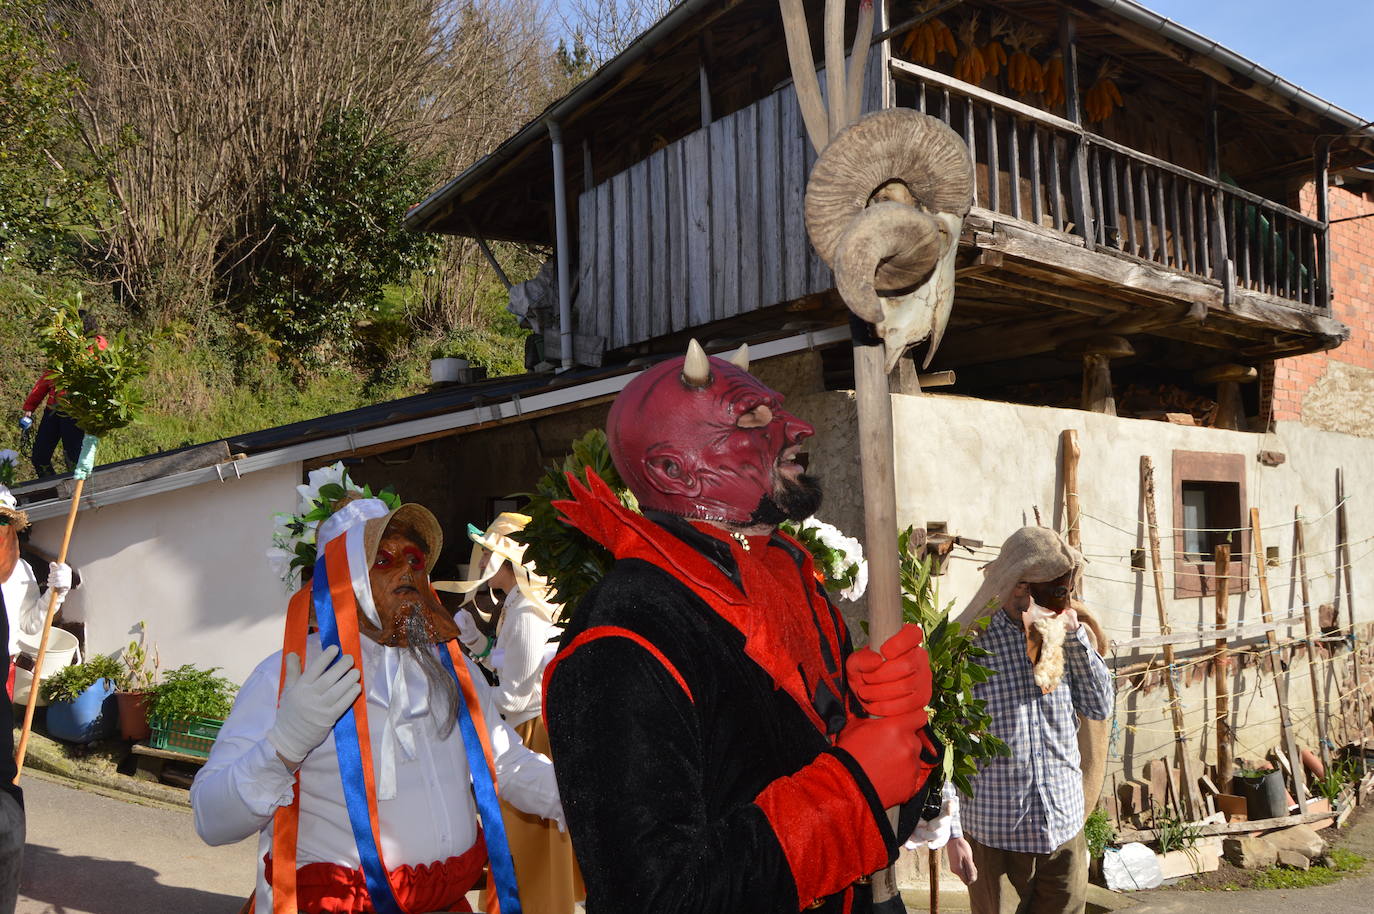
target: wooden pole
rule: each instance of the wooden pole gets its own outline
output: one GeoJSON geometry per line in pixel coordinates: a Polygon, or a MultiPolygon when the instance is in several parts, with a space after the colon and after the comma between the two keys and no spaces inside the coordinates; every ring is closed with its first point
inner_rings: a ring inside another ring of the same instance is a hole
{"type": "MultiPolygon", "coordinates": [[[[1201,819],[1205,813],[1185,733],[1183,713],[1174,676],[1174,650],[1172,644],[1165,643],[1162,649],[1167,668],[1165,678],[1169,699],[1178,761],[1184,786],[1182,790],[1185,816],[1192,819],[1201,819]]],[[[1140,471],[1146,505],[1157,612],[1162,635],[1172,634],[1165,603],[1159,531],[1157,520],[1153,465],[1151,458],[1147,455],[1141,457],[1140,471]]]]}
{"type": "MultiPolygon", "coordinates": [[[[13,782],[17,784],[21,777],[39,692],[42,668],[45,658],[51,630],[59,601],[58,593],[50,587],[48,606],[34,668],[20,736],[15,757],[17,771],[13,782]]],[[[66,560],[85,480],[84,476],[76,478],[57,562],[62,565],[66,560]]]]}
{"type": "Polygon", "coordinates": [[[1294,794],[1298,803],[1300,813],[1307,813],[1307,801],[1304,768],[1292,730],[1286,674],[1279,661],[1277,638],[1272,623],[1273,616],[1267,580],[1265,552],[1263,546],[1259,508],[1253,506],[1250,511],[1253,561],[1255,565],[1261,605],[1262,617],[1267,626],[1265,634],[1269,649],[1270,666],[1274,680],[1278,706],[1281,738],[1285,753],[1288,757],[1294,785],[1294,794]]]}
{"type": "MultiPolygon", "coordinates": [[[[854,364],[861,475],[864,497],[865,529],[865,553],[869,567],[870,584],[868,589],[869,641],[876,649],[900,629],[902,622],[900,575],[896,545],[897,526],[891,401],[883,347],[870,324],[850,316],[854,339],[854,364]]],[[[898,896],[894,870],[890,866],[873,875],[873,897],[876,902],[898,896]]],[[[888,810],[892,827],[896,830],[898,809],[888,810]]]]}
{"type": "MultiPolygon", "coordinates": [[[[1229,721],[1230,709],[1230,676],[1231,662],[1226,653],[1228,640],[1224,637],[1216,639],[1213,666],[1215,693],[1215,714],[1217,785],[1220,790],[1229,793],[1233,769],[1233,749],[1234,735],[1229,721]]],[[[1224,632],[1228,626],[1230,546],[1222,544],[1215,547],[1215,580],[1216,584],[1215,621],[1217,632],[1224,632]]]]}
{"type": "Polygon", "coordinates": [[[1061,432],[1065,507],[1065,532],[1069,545],[1074,548],[1081,548],[1080,505],[1078,486],[1078,469],[1081,452],[1077,429],[1066,429],[1061,432]]]}
{"type": "Polygon", "coordinates": [[[941,866],[939,850],[931,849],[928,853],[929,899],[929,911],[933,914],[939,914],[940,885],[939,881],[941,866]]]}
{"type": "MultiPolygon", "coordinates": [[[[1366,735],[1369,719],[1359,657],[1360,653],[1353,595],[1348,520],[1345,508],[1345,496],[1343,468],[1337,468],[1337,500],[1338,562],[1344,569],[1345,592],[1349,624],[1352,672],[1359,718],[1357,738],[1359,744],[1363,749],[1367,740],[1366,735]]],[[[1363,764],[1363,751],[1360,755],[1363,764]]]]}
{"type": "Polygon", "coordinates": [[[1331,770],[1328,731],[1328,713],[1320,682],[1320,669],[1316,648],[1316,633],[1314,629],[1311,609],[1304,533],[1300,507],[1296,505],[1294,513],[1295,545],[1298,556],[1303,616],[1314,712],[1319,742],[1319,750],[1325,772],[1331,770]]]}

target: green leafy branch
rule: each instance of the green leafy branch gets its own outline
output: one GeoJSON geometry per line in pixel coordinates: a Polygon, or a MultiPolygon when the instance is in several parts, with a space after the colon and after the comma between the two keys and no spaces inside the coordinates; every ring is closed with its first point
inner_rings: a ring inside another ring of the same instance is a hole
{"type": "Polygon", "coordinates": [[[550,581],[553,601],[564,606],[561,616],[564,620],[586,593],[609,571],[614,559],[608,550],[562,520],[553,502],[573,498],[566,474],[571,473],[585,485],[588,470],[595,472],[616,494],[626,508],[639,512],[638,502],[622,481],[614,466],[604,431],[595,429],[573,442],[571,451],[562,462],[549,465],[532,493],[520,493],[528,502],[523,510],[532,520],[513,537],[528,546],[524,558],[534,563],[536,570],[550,581]]]}
{"type": "Polygon", "coordinates": [[[933,695],[930,707],[930,722],[937,735],[946,746],[945,775],[966,795],[974,794],[972,783],[981,762],[1012,754],[1006,744],[992,733],[992,723],[985,701],[974,696],[974,687],[987,681],[996,672],[978,663],[978,659],[991,653],[977,645],[974,635],[988,624],[988,618],[980,619],[967,631],[949,618],[952,602],[941,607],[929,556],[918,557],[908,548],[912,532],[910,528],[899,535],[900,567],[904,620],[920,624],[925,632],[924,645],[929,655],[933,678],[933,695]]]}
{"type": "Polygon", "coordinates": [[[81,298],[78,293],[74,299],[52,308],[50,323],[40,332],[40,346],[46,355],[51,380],[55,388],[63,392],[58,402],[60,410],[75,421],[85,434],[99,439],[133,422],[144,403],[137,383],[147,370],[146,349],[121,333],[112,334],[104,350],[83,331],[79,310],[81,298]]]}

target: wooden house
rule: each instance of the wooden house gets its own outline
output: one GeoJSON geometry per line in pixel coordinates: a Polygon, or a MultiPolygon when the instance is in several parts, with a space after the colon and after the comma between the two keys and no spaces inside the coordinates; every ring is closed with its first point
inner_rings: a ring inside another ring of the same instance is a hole
{"type": "MultiPolygon", "coordinates": [[[[1111,0],[892,3],[881,14],[864,98],[867,111],[899,104],[940,117],[962,134],[976,162],[976,206],[964,225],[953,321],[931,367],[956,371],[954,391],[1025,403],[1077,403],[1081,358],[1095,347],[1113,360],[1118,384],[1156,392],[1132,413],[1157,413],[1214,393],[1211,369],[1232,362],[1264,371],[1273,358],[1333,348],[1348,332],[1331,314],[1323,192],[1303,212],[1298,193],[1331,168],[1361,159],[1374,142],[1356,117],[1134,3],[1111,0]],[[1008,67],[976,84],[957,78],[958,55],[922,55],[913,36],[933,22],[950,29],[957,53],[995,43],[1012,55],[1019,46],[1042,70],[1063,75],[1044,92],[1015,89],[1008,67]],[[1338,145],[1335,163],[1318,156],[1323,138],[1354,133],[1362,139],[1338,145]],[[1102,118],[1103,80],[1110,80],[1122,102],[1102,118]],[[1105,333],[1130,341],[1124,350],[1094,340],[1105,333]]],[[[790,79],[778,6],[770,0],[687,0],[612,61],[511,138],[411,210],[411,227],[542,246],[556,253],[557,305],[535,320],[553,357],[599,364],[680,348],[687,335],[739,339],[844,322],[829,272],[806,239],[801,206],[813,154],[806,139],[790,79]]],[[[1250,387],[1245,408],[1251,417],[1268,418],[1258,387],[1250,387]]],[[[842,383],[845,358],[832,364],[842,383]]],[[[819,22],[821,3],[807,5],[819,22]]]]}

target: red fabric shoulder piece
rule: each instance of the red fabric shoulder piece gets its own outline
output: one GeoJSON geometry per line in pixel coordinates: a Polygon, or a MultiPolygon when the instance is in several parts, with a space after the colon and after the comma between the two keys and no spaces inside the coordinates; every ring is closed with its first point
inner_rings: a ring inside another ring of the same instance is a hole
{"type": "Polygon", "coordinates": [[[690,702],[694,703],[694,697],[687,683],[674,664],[654,645],[641,635],[623,627],[606,625],[589,628],[578,635],[548,663],[543,675],[542,686],[543,695],[547,696],[553,672],[557,665],[584,644],[607,637],[624,638],[640,646],[658,661],[679,685],[690,702]]]}
{"type": "Polygon", "coordinates": [[[787,859],[798,893],[799,911],[815,901],[843,890],[859,878],[883,868],[888,862],[888,849],[869,803],[843,762],[830,753],[823,753],[794,775],[777,779],[768,785],[753,802],[763,810],[787,859]]]}

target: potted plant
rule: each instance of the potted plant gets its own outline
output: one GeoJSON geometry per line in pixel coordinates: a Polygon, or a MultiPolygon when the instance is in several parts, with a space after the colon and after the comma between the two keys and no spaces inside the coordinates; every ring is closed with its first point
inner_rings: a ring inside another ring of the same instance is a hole
{"type": "Polygon", "coordinates": [[[166,672],[161,683],[153,687],[149,710],[149,719],[155,748],[168,749],[198,756],[208,756],[210,748],[232,706],[233,696],[238,687],[228,680],[214,675],[218,667],[202,670],[188,664],[166,672]]]}
{"type": "Polygon", "coordinates": [[[123,671],[122,665],[114,656],[102,655],[85,662],[69,666],[43,680],[39,691],[48,704],[47,729],[52,736],[69,742],[84,744],[105,737],[115,729],[117,706],[113,697],[117,682],[123,671]]]}
{"type": "Polygon", "coordinates": [[[146,631],[140,622],[140,639],[129,643],[123,652],[124,669],[119,679],[118,686],[115,696],[119,711],[120,737],[125,740],[136,741],[147,739],[151,734],[148,718],[148,710],[153,688],[158,676],[159,658],[155,647],[149,652],[143,643],[146,637],[146,631]]]}
{"type": "Polygon", "coordinates": [[[1246,799],[1248,820],[1255,820],[1286,816],[1288,809],[1285,787],[1282,772],[1275,768],[1263,768],[1238,764],[1232,777],[1237,793],[1246,799]]]}
{"type": "Polygon", "coordinates": [[[431,382],[436,384],[447,383],[456,383],[463,380],[467,372],[469,363],[467,359],[459,357],[450,353],[442,346],[435,346],[431,352],[430,367],[431,382]]]}

